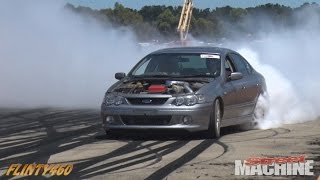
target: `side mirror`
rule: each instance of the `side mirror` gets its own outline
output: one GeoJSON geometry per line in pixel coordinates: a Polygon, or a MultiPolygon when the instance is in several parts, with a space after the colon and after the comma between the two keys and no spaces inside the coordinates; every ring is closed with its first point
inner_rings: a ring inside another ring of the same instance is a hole
{"type": "Polygon", "coordinates": [[[233,81],[234,80],[238,80],[243,78],[243,74],[240,72],[235,72],[231,73],[231,74],[229,79],[233,81]]]}
{"type": "Polygon", "coordinates": [[[122,72],[119,72],[115,74],[115,79],[120,80],[122,80],[126,75],[126,74],[122,72]]]}

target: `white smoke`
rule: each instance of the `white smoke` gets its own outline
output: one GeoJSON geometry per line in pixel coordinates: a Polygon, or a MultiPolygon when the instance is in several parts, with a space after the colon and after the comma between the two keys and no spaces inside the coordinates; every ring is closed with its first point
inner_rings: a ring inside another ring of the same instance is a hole
{"type": "Polygon", "coordinates": [[[107,88],[114,82],[114,73],[118,71],[127,72],[145,53],[140,50],[136,44],[134,36],[127,30],[117,30],[101,24],[92,19],[82,17],[65,9],[65,2],[61,1],[49,1],[35,0],[29,1],[9,0],[11,1],[0,1],[0,106],[19,107],[50,106],[75,107],[98,107],[107,88]]]}
{"type": "MultiPolygon", "coordinates": [[[[258,43],[254,43],[254,47],[243,47],[239,49],[240,53],[247,58],[257,71],[261,72],[264,76],[268,87],[269,101],[264,101],[265,105],[269,105],[269,110],[264,119],[259,120],[259,127],[263,129],[278,127],[284,124],[300,123],[317,119],[320,115],[320,95],[316,92],[319,87],[320,77],[316,75],[320,64],[320,59],[316,53],[318,50],[318,43],[320,40],[320,31],[314,28],[299,28],[278,32],[274,32],[261,38],[258,43]]],[[[264,100],[261,98],[260,103],[264,100]]]]}
{"type": "MultiPolygon", "coordinates": [[[[295,80],[287,78],[276,68],[267,63],[265,64],[258,60],[260,59],[258,56],[253,50],[243,48],[238,51],[245,56],[255,68],[258,71],[264,75],[268,88],[268,101],[264,97],[260,97],[259,102],[268,109],[268,112],[263,119],[258,119],[258,124],[260,128],[265,129],[269,128],[278,127],[284,124],[289,124],[303,122],[316,119],[318,114],[316,104],[312,104],[312,101],[303,95],[298,93],[299,91],[298,87],[294,84],[295,80]]],[[[306,83],[306,88],[311,88],[307,81],[306,83]]],[[[295,70],[293,69],[286,69],[289,70],[295,70]]]]}

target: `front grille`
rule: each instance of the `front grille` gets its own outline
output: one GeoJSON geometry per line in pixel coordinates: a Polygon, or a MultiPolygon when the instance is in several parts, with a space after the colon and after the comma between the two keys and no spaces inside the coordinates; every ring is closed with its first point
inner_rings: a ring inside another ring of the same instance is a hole
{"type": "Polygon", "coordinates": [[[127,125],[167,125],[170,123],[171,117],[172,116],[153,116],[139,115],[137,116],[123,115],[121,118],[124,124],[127,125]]]}
{"type": "Polygon", "coordinates": [[[128,100],[130,104],[135,105],[161,105],[165,103],[168,99],[169,98],[127,98],[127,100],[128,100]]]}

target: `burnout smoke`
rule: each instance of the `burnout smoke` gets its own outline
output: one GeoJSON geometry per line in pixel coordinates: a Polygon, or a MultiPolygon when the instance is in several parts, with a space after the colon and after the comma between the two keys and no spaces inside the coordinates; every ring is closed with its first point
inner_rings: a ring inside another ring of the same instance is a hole
{"type": "Polygon", "coordinates": [[[317,28],[308,25],[295,29],[290,29],[284,30],[267,35],[263,37],[258,41],[261,43],[255,43],[254,47],[240,47],[239,52],[244,55],[255,68],[265,76],[269,94],[269,99],[260,98],[259,103],[267,107],[269,110],[264,119],[258,119],[259,127],[263,129],[278,127],[285,124],[299,123],[317,119],[320,115],[320,96],[318,92],[320,79],[317,75],[320,63],[319,58],[316,53],[318,50],[318,43],[320,40],[320,32],[317,28]]]}
{"type": "Polygon", "coordinates": [[[43,1],[39,0],[23,1],[0,1],[0,82],[1,86],[0,95],[0,106],[19,107],[51,106],[66,107],[98,107],[107,88],[114,81],[114,72],[121,71],[127,72],[138,59],[142,58],[143,53],[138,49],[133,35],[127,30],[116,30],[95,21],[87,17],[71,12],[64,8],[66,2],[60,1],[43,1]]]}

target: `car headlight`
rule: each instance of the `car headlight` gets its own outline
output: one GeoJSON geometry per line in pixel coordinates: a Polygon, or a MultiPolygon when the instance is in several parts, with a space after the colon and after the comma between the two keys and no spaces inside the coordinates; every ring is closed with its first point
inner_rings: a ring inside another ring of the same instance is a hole
{"type": "Polygon", "coordinates": [[[106,95],[105,98],[105,103],[107,106],[112,105],[113,105],[113,104],[117,106],[123,104],[124,100],[123,101],[123,97],[119,96],[117,96],[109,94],[110,95],[106,95]]]}
{"type": "Polygon", "coordinates": [[[185,105],[190,106],[195,105],[197,102],[197,97],[194,95],[188,95],[190,96],[186,96],[185,99],[185,105]]]}
{"type": "Polygon", "coordinates": [[[106,105],[110,105],[114,104],[115,100],[115,96],[111,95],[106,95],[105,98],[105,103],[106,105]]]}
{"type": "Polygon", "coordinates": [[[182,96],[180,96],[176,98],[176,105],[179,106],[184,104],[184,97],[182,96]]]}
{"type": "Polygon", "coordinates": [[[179,106],[181,105],[192,106],[196,104],[204,103],[205,101],[205,97],[202,95],[189,95],[187,96],[181,96],[177,97],[175,101],[175,105],[179,106]]]}
{"type": "Polygon", "coordinates": [[[114,105],[115,104],[117,106],[123,104],[123,97],[117,96],[115,99],[114,105]]]}
{"type": "Polygon", "coordinates": [[[195,96],[197,96],[197,103],[201,104],[199,103],[205,103],[205,96],[201,94],[195,96]]]}

